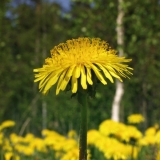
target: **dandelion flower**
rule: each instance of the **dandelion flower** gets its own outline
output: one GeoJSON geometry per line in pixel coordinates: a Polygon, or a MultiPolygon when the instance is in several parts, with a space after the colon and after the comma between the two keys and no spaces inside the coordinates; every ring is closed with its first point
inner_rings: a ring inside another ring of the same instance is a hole
{"type": "Polygon", "coordinates": [[[132,59],[125,59],[125,57],[118,57],[115,50],[110,47],[108,43],[98,38],[79,38],[77,39],[67,40],[66,43],[61,43],[57,46],[54,47],[51,51],[51,57],[45,59],[45,63],[42,68],[33,69],[35,73],[36,71],[34,83],[39,81],[39,88],[42,93],[45,94],[48,92],[51,87],[57,83],[56,94],[59,94],[60,90],[65,90],[68,84],[71,84],[71,89],[72,93],[76,93],[78,89],[79,85],[81,85],[83,89],[87,89],[88,85],[94,85],[94,77],[99,80],[102,84],[106,85],[107,83],[106,79],[109,79],[113,84],[113,76],[121,81],[122,81],[121,76],[125,78],[132,74],[129,70],[133,70],[127,65],[122,63],[126,62],[130,62],[132,59]]]}
{"type": "Polygon", "coordinates": [[[68,133],[68,137],[71,138],[76,138],[77,136],[77,134],[75,130],[70,130],[68,133]]]}
{"type": "Polygon", "coordinates": [[[145,135],[148,136],[155,136],[155,135],[157,131],[155,127],[150,127],[145,131],[145,135]]]}
{"type": "Polygon", "coordinates": [[[130,123],[137,124],[144,121],[144,117],[140,114],[133,114],[129,116],[128,117],[128,122],[130,123]]]}
{"type": "Polygon", "coordinates": [[[3,124],[0,124],[0,131],[4,129],[5,128],[11,127],[15,125],[15,122],[11,120],[7,120],[1,123],[3,124]]]}
{"type": "Polygon", "coordinates": [[[135,140],[134,141],[140,140],[138,139],[142,138],[142,134],[136,127],[128,125],[127,127],[126,125],[126,128],[121,135],[121,139],[127,142],[135,140]]]}

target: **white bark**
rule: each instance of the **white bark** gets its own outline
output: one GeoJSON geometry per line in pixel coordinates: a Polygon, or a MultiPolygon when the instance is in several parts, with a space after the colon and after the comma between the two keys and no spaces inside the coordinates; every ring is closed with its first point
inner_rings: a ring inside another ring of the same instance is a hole
{"type": "Polygon", "coordinates": [[[112,105],[112,118],[111,116],[112,120],[113,120],[118,122],[120,118],[119,117],[120,108],[120,104],[124,91],[123,87],[123,83],[122,83],[117,80],[116,83],[116,90],[114,98],[112,105]]]}
{"type": "MultiPolygon", "coordinates": [[[[116,27],[117,35],[117,43],[119,56],[123,56],[124,52],[123,50],[124,42],[124,32],[123,23],[124,11],[122,6],[124,2],[122,1],[124,0],[118,0],[118,8],[117,25],[117,29],[116,27]]],[[[119,117],[120,113],[120,105],[124,91],[123,83],[122,83],[117,80],[116,83],[116,90],[114,98],[112,105],[112,111],[111,116],[112,120],[117,121],[121,120],[120,119],[119,117]]]]}

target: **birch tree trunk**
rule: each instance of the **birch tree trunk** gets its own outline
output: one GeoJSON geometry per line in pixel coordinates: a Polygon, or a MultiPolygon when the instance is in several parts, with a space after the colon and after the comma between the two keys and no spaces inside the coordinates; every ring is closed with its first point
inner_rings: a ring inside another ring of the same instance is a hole
{"type": "MultiPolygon", "coordinates": [[[[118,8],[117,25],[116,31],[117,33],[117,43],[119,56],[123,56],[124,52],[123,50],[124,44],[124,36],[123,19],[124,15],[123,4],[124,3],[123,0],[118,0],[118,8]]],[[[124,91],[123,83],[119,82],[121,81],[116,80],[116,90],[114,98],[112,105],[112,111],[111,116],[112,120],[117,121],[119,121],[120,105],[124,91]]]]}

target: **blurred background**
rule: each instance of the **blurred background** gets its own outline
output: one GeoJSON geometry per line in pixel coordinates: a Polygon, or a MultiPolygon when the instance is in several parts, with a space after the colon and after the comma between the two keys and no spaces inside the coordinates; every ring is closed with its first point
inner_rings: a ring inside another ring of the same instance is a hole
{"type": "MultiPolygon", "coordinates": [[[[52,88],[49,93],[45,96],[38,92],[38,84],[33,83],[34,77],[33,69],[42,67],[45,58],[50,57],[50,50],[56,45],[69,39],[81,37],[98,37],[108,42],[112,47],[120,52],[127,58],[132,58],[132,62],[128,65],[134,69],[132,79],[124,79],[123,87],[124,93],[120,102],[118,118],[122,122],[126,122],[128,115],[135,113],[141,113],[145,118],[145,122],[141,125],[142,130],[156,123],[160,124],[160,31],[160,0],[147,0],[143,1],[133,0],[124,0],[123,2],[115,0],[22,0],[1,0],[0,3],[0,122],[8,119],[16,121],[16,125],[13,130],[21,135],[30,132],[39,135],[41,130],[46,128],[55,130],[62,134],[66,134],[69,130],[73,129],[79,132],[79,128],[80,114],[79,116],[80,107],[76,100],[72,98],[70,93],[66,92],[61,92],[57,97],[55,94],[55,87],[52,88]]],[[[97,129],[99,124],[104,120],[112,117],[113,102],[115,96],[117,83],[112,84],[108,82],[107,86],[99,86],[97,89],[96,98],[90,99],[89,116],[88,118],[89,122],[88,129],[97,129]]]]}

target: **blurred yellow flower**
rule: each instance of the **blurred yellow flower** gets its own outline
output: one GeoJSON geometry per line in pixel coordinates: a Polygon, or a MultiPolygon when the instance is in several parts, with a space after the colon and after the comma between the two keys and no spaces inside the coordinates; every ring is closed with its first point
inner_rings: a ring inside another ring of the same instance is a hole
{"type": "MultiPolygon", "coordinates": [[[[79,160],[79,151],[78,147],[76,148],[74,148],[65,153],[60,160],[79,160]]],[[[90,160],[91,154],[90,156],[90,152],[91,151],[87,150],[87,160],[90,160]]]]}
{"type": "Polygon", "coordinates": [[[56,138],[54,137],[63,137],[63,136],[56,132],[51,130],[45,129],[43,130],[42,131],[42,135],[46,137],[49,137],[47,136],[51,137],[50,136],[56,138]]]}
{"type": "Polygon", "coordinates": [[[154,127],[150,127],[145,131],[145,135],[148,136],[154,136],[156,133],[156,128],[154,127]]]}
{"type": "Polygon", "coordinates": [[[17,155],[13,154],[13,152],[6,152],[4,155],[5,160],[12,160],[12,159],[16,160],[20,160],[20,157],[17,155]]]}
{"type": "MultiPolygon", "coordinates": [[[[108,133],[106,137],[105,135],[100,133],[99,131],[95,130],[89,130],[87,135],[88,139],[88,145],[93,145],[97,148],[103,153],[107,160],[108,159],[114,158],[112,159],[116,160],[121,159],[127,160],[125,159],[129,158],[132,153],[132,146],[130,145],[124,144],[119,141],[118,140],[114,138],[108,137],[109,135],[108,133]]],[[[134,158],[136,158],[138,151],[136,147],[135,146],[134,153],[134,158]]]]}
{"type": "Polygon", "coordinates": [[[121,133],[121,139],[127,142],[130,142],[130,140],[138,141],[141,137],[142,139],[142,134],[136,127],[132,126],[126,126],[126,129],[122,132],[121,133]]]}
{"type": "Polygon", "coordinates": [[[44,137],[44,142],[46,146],[51,146],[52,149],[56,150],[60,150],[61,148],[61,144],[67,139],[65,137],[54,131],[53,131],[46,129],[42,131],[42,135],[46,137],[44,137]]]}
{"type": "Polygon", "coordinates": [[[129,116],[128,117],[128,122],[131,123],[136,124],[140,123],[144,121],[144,117],[140,114],[133,114],[129,116]]]}
{"type": "Polygon", "coordinates": [[[11,127],[15,125],[15,122],[11,120],[7,120],[3,122],[2,123],[0,126],[0,131],[4,129],[5,128],[11,127]]]}
{"type": "Polygon", "coordinates": [[[92,129],[94,130],[89,130],[87,133],[87,144],[90,145],[95,144],[97,140],[98,140],[102,137],[99,131],[92,129]]]}
{"type": "Polygon", "coordinates": [[[144,137],[141,139],[140,138],[139,144],[142,145],[147,146],[145,145],[150,145],[159,144],[160,140],[160,131],[157,131],[157,126],[153,126],[155,127],[150,127],[146,129],[144,137]]]}
{"type": "Polygon", "coordinates": [[[12,156],[13,158],[13,153],[11,152],[7,152],[4,154],[5,160],[11,160],[12,156]]]}
{"type": "Polygon", "coordinates": [[[51,51],[51,58],[45,59],[45,63],[42,68],[37,68],[32,71],[37,72],[34,82],[40,81],[39,86],[40,91],[43,91],[44,95],[55,83],[57,83],[56,94],[59,94],[60,90],[65,90],[68,83],[71,81],[71,87],[72,93],[76,93],[78,89],[78,84],[82,84],[81,85],[83,89],[87,89],[87,84],[92,85],[96,82],[93,81],[93,76],[96,76],[99,81],[105,85],[107,85],[106,78],[110,80],[113,84],[113,76],[121,81],[122,81],[121,77],[128,78],[127,73],[128,75],[133,74],[128,70],[133,70],[127,65],[122,63],[126,62],[130,62],[132,59],[125,59],[125,57],[118,57],[115,50],[111,49],[111,47],[104,41],[98,38],[79,38],[77,39],[68,40],[66,43],[62,43],[54,47],[51,51]]]}
{"type": "Polygon", "coordinates": [[[33,155],[34,151],[34,148],[28,145],[18,144],[17,143],[14,147],[15,151],[18,151],[18,153],[21,153],[25,155],[29,156],[33,155]]]}
{"type": "Polygon", "coordinates": [[[139,144],[143,146],[152,145],[154,145],[156,143],[156,139],[155,136],[151,135],[147,135],[145,136],[139,140],[139,144]]]}
{"type": "Polygon", "coordinates": [[[24,143],[29,143],[33,141],[35,137],[33,134],[30,133],[26,134],[26,135],[21,141],[24,143]]]}
{"type": "Polygon", "coordinates": [[[111,135],[115,135],[119,137],[119,134],[123,133],[123,130],[125,130],[125,124],[111,120],[107,120],[103,121],[99,126],[99,129],[100,133],[101,133],[107,136],[111,135]]]}
{"type": "Polygon", "coordinates": [[[0,132],[0,146],[3,142],[3,140],[4,136],[3,133],[0,132]]]}
{"type": "MultiPolygon", "coordinates": [[[[42,131],[42,134],[45,135],[44,142],[46,146],[50,146],[51,148],[57,152],[58,151],[66,151],[64,152],[71,150],[73,148],[78,148],[78,144],[76,140],[71,138],[67,138],[61,135],[54,131],[51,131],[46,129],[42,131]]],[[[75,134],[76,132],[72,130],[70,131],[73,132],[75,134]]]]}
{"type": "Polygon", "coordinates": [[[23,137],[16,135],[18,134],[12,133],[10,134],[10,138],[11,144],[12,142],[15,146],[15,144],[21,142],[23,138],[23,137]]]}
{"type": "MultiPolygon", "coordinates": [[[[118,141],[115,140],[117,139],[111,139],[111,143],[110,146],[104,146],[104,150],[103,151],[106,158],[109,159],[120,160],[118,159],[124,160],[128,159],[132,154],[132,146],[130,145],[125,144],[121,143],[118,141]]],[[[135,147],[133,155],[134,158],[136,158],[138,154],[138,151],[136,147],[135,147]]]]}
{"type": "Polygon", "coordinates": [[[156,141],[160,146],[160,130],[158,130],[155,136],[156,141]]]}
{"type": "Polygon", "coordinates": [[[77,134],[75,130],[70,130],[68,133],[68,137],[71,138],[76,138],[77,136],[77,134]]]}
{"type": "Polygon", "coordinates": [[[62,147],[65,152],[66,150],[66,152],[74,148],[78,148],[78,144],[77,141],[76,141],[73,139],[66,139],[63,143],[63,147],[62,147]]]}
{"type": "Polygon", "coordinates": [[[160,160],[160,151],[158,151],[156,156],[156,160],[160,160]]]}
{"type": "Polygon", "coordinates": [[[11,145],[10,146],[10,142],[8,138],[4,138],[3,141],[3,143],[2,150],[7,151],[12,151],[13,149],[11,145]]]}
{"type": "Polygon", "coordinates": [[[75,148],[69,151],[65,154],[64,155],[60,160],[78,160],[79,156],[79,149],[77,148],[75,148]]]}
{"type": "Polygon", "coordinates": [[[40,138],[37,138],[37,137],[33,139],[30,143],[30,147],[36,149],[38,151],[44,153],[42,152],[47,152],[46,146],[44,140],[40,138]]]}

